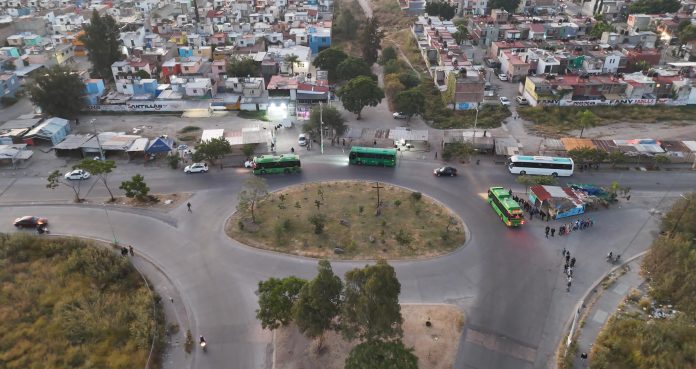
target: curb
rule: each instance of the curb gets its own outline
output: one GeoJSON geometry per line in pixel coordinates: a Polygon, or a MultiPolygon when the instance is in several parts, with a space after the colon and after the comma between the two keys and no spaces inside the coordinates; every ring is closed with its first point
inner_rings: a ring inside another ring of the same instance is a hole
{"type": "MultiPolygon", "coordinates": [[[[566,351],[577,332],[573,327],[576,315],[579,317],[586,312],[583,308],[584,304],[602,282],[610,275],[623,268],[634,261],[644,256],[649,250],[645,250],[627,259],[622,263],[614,267],[591,285],[575,306],[574,311],[564,325],[562,338],[562,337],[557,346],[556,352],[566,351]],[[564,339],[567,341],[564,343],[564,339]]],[[[554,355],[554,367],[558,369],[558,355],[554,355]]],[[[599,295],[600,298],[601,296],[606,290],[604,290],[599,295]]]]}

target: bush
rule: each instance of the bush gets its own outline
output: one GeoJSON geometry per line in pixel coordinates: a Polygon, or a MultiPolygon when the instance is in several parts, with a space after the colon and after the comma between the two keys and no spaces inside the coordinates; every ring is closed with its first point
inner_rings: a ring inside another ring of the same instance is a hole
{"type": "Polygon", "coordinates": [[[406,232],[402,229],[400,229],[398,233],[395,236],[395,240],[401,245],[406,245],[410,244],[412,240],[412,236],[408,233],[406,232]]]}
{"type": "Polygon", "coordinates": [[[179,165],[179,164],[182,160],[180,156],[176,155],[168,155],[167,158],[168,165],[169,165],[171,169],[178,169],[179,165]]]}
{"type": "Polygon", "coordinates": [[[238,116],[241,118],[247,119],[251,119],[265,121],[269,121],[266,111],[239,111],[238,116]]]}
{"type": "Polygon", "coordinates": [[[322,234],[326,224],[326,218],[324,215],[320,214],[315,214],[311,216],[310,215],[309,221],[314,227],[314,233],[316,234],[322,234]]]}
{"type": "Polygon", "coordinates": [[[413,200],[417,201],[421,200],[422,196],[422,193],[418,192],[414,192],[410,195],[413,200]]]}

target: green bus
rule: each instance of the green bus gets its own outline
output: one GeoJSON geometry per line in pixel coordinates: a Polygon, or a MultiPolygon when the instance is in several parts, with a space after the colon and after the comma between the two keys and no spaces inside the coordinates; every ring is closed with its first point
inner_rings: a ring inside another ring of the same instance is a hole
{"type": "Polygon", "coordinates": [[[288,173],[300,171],[301,163],[298,155],[292,154],[283,154],[278,156],[272,155],[263,155],[254,157],[252,166],[254,174],[261,174],[288,173]]]}
{"type": "Polygon", "coordinates": [[[396,163],[397,150],[393,148],[375,148],[352,146],[349,155],[349,163],[352,164],[362,165],[385,166],[394,167],[396,163]]]}
{"type": "Polygon", "coordinates": [[[512,199],[508,190],[502,187],[492,187],[489,188],[487,200],[491,205],[495,211],[500,217],[504,224],[510,227],[517,227],[524,224],[523,212],[518,203],[513,199],[512,199]]]}

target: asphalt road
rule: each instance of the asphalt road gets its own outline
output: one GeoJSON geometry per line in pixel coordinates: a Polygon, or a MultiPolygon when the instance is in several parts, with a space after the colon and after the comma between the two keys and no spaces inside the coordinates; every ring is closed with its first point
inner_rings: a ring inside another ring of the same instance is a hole
{"type": "MultiPolygon", "coordinates": [[[[464,247],[449,255],[427,260],[393,262],[402,285],[401,302],[445,302],[459,305],[466,313],[466,324],[455,368],[545,368],[552,359],[553,351],[576,302],[591,284],[610,269],[603,256],[611,249],[627,258],[647,248],[656,232],[658,218],[650,213],[652,208],[663,209],[680,193],[694,190],[696,174],[688,172],[580,172],[563,182],[607,184],[614,180],[633,188],[632,199],[609,209],[586,214],[596,222],[592,229],[546,240],[542,230],[547,223],[534,219],[519,230],[506,229],[483,199],[488,186],[501,185],[523,192],[503,166],[484,159],[480,165],[461,166],[459,178],[436,178],[430,173],[438,163],[420,160],[402,160],[397,168],[351,167],[343,155],[321,155],[314,151],[304,154],[302,174],[267,176],[268,184],[274,189],[307,181],[353,179],[382,181],[418,190],[442,202],[462,216],[472,234],[464,247]],[[568,248],[578,261],[571,293],[565,292],[560,249],[568,248]]],[[[52,203],[70,196],[69,189],[47,191],[44,178],[0,179],[1,231],[13,231],[9,221],[18,215],[35,214],[49,217],[53,233],[87,236],[129,244],[156,262],[171,278],[185,303],[194,334],[205,334],[210,349],[206,355],[196,353],[192,364],[196,368],[270,368],[269,346],[272,336],[262,331],[254,316],[257,299],[254,292],[258,281],[274,276],[295,275],[308,278],[314,274],[317,261],[253,249],[227,239],[223,229],[225,220],[234,211],[237,194],[248,171],[241,169],[227,169],[199,175],[187,175],[169,170],[154,170],[145,174],[152,192],[192,192],[193,213],[188,213],[184,205],[167,213],[112,208],[107,214],[100,206],[22,204],[27,201],[52,203]]],[[[333,262],[334,268],[339,275],[366,262],[333,262]]],[[[133,174],[125,169],[113,174],[111,182],[115,184],[133,174]]],[[[105,196],[104,190],[97,184],[89,191],[92,197],[105,196]]]]}

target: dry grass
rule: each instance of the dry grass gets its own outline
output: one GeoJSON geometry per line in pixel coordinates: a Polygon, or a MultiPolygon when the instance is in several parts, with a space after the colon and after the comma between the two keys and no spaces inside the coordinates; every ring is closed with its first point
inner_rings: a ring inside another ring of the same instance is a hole
{"type": "Polygon", "coordinates": [[[571,130],[580,129],[577,117],[577,113],[584,110],[590,110],[601,119],[597,125],[607,125],[617,123],[659,123],[672,122],[676,124],[692,124],[696,116],[696,107],[677,107],[661,105],[649,106],[621,105],[619,106],[579,107],[530,107],[518,108],[519,115],[524,119],[530,121],[534,124],[531,128],[536,132],[548,136],[557,136],[571,130]]]}
{"type": "Polygon", "coordinates": [[[339,181],[294,186],[271,194],[256,211],[257,224],[251,224],[247,214],[235,213],[228,222],[226,229],[228,235],[246,244],[265,249],[318,258],[333,257],[335,248],[342,248],[344,253],[335,256],[344,259],[358,259],[424,257],[439,255],[454,250],[465,242],[465,232],[462,220],[446,208],[425,196],[418,200],[413,200],[412,192],[398,187],[381,184],[380,197],[382,208],[380,217],[375,215],[376,193],[373,182],[339,181]],[[327,220],[324,232],[316,235],[313,226],[308,220],[310,216],[318,213],[323,214],[327,220]],[[315,205],[315,201],[321,201],[319,210],[315,205]],[[319,193],[319,188],[324,192],[323,199],[319,193]],[[241,230],[240,222],[245,225],[241,230]]]}
{"type": "Polygon", "coordinates": [[[362,31],[363,26],[365,23],[366,17],[362,9],[356,0],[341,0],[340,5],[341,9],[350,9],[356,21],[359,26],[354,37],[347,37],[339,32],[335,32],[332,36],[332,47],[337,48],[354,57],[361,57],[361,53],[360,44],[356,40],[362,31]]]}
{"type": "Polygon", "coordinates": [[[116,197],[116,202],[104,202],[108,204],[132,207],[154,209],[172,209],[178,206],[190,198],[193,195],[190,193],[175,193],[171,194],[157,194],[151,195],[157,198],[157,201],[148,201],[142,202],[133,198],[121,197],[116,197]],[[167,204],[167,200],[171,200],[171,203],[167,204]]]}
{"type": "MultiPolygon", "coordinates": [[[[403,304],[402,308],[404,336],[403,341],[406,347],[412,347],[418,359],[418,368],[423,369],[451,369],[455,360],[461,334],[464,324],[464,317],[461,311],[457,307],[450,305],[415,305],[403,304]],[[425,321],[429,318],[432,323],[432,327],[425,327],[425,321]]],[[[275,338],[275,369],[342,369],[349,352],[358,343],[344,341],[338,333],[334,332],[325,334],[324,347],[319,355],[316,351],[316,343],[309,340],[300,333],[294,324],[277,330],[275,338]]]]}

